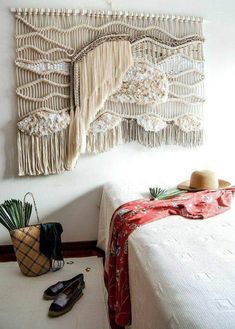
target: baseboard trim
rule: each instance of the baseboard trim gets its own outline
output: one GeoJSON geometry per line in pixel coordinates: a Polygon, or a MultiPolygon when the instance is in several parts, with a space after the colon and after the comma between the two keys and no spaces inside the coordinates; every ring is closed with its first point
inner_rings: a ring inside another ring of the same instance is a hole
{"type": "Polygon", "coordinates": [[[97,242],[96,240],[91,240],[93,241],[83,241],[75,242],[77,241],[69,242],[63,242],[62,245],[62,249],[63,251],[70,250],[77,250],[77,249],[81,250],[88,249],[92,249],[96,248],[97,242]]]}
{"type": "Polygon", "coordinates": [[[1,245],[0,248],[0,255],[9,254],[14,253],[14,250],[12,245],[1,245]]]}
{"type": "MultiPolygon", "coordinates": [[[[104,252],[96,246],[97,242],[96,240],[91,240],[93,241],[83,241],[63,242],[62,245],[62,250],[63,256],[67,258],[70,257],[84,257],[93,256],[104,257],[104,252]]],[[[13,247],[12,245],[0,245],[0,262],[11,261],[12,261],[16,260],[13,247]]]]}

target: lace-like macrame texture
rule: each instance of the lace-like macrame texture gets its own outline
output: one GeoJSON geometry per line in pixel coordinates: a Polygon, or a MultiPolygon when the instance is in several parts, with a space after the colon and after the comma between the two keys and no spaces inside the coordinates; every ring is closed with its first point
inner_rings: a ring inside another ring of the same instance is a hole
{"type": "MultiPolygon", "coordinates": [[[[97,45],[96,40],[107,39],[124,38],[130,42],[134,65],[125,74],[121,85],[109,95],[102,108],[97,112],[86,133],[86,151],[100,153],[125,142],[136,141],[153,148],[168,144],[175,144],[188,147],[201,145],[203,141],[204,68],[202,20],[196,18],[163,16],[159,15],[151,16],[117,13],[113,15],[102,13],[81,12],[53,10],[34,10],[16,11],[16,70],[18,118],[18,151],[19,175],[34,175],[58,173],[69,170],[68,157],[70,147],[71,127],[80,108],[74,108],[73,84],[78,87],[78,99],[81,99],[79,73],[75,78],[79,80],[74,83],[73,60],[78,53],[88,56],[97,45]]],[[[96,76],[94,71],[94,82],[96,76]]]]}

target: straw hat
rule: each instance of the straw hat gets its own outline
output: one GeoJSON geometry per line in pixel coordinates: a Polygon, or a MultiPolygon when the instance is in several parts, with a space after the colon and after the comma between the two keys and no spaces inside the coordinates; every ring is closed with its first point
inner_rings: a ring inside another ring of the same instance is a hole
{"type": "Polygon", "coordinates": [[[185,181],[181,183],[177,186],[177,188],[185,190],[193,191],[208,190],[214,190],[226,188],[232,185],[231,184],[231,183],[227,181],[219,179],[218,178],[214,172],[209,170],[206,170],[202,171],[194,171],[191,175],[191,176],[190,180],[185,181]]]}

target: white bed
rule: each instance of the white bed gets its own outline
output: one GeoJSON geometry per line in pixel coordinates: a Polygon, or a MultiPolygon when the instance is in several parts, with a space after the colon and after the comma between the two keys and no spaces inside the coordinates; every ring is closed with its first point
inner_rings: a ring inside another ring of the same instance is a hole
{"type": "MultiPolygon", "coordinates": [[[[229,211],[215,217],[200,221],[185,219],[179,216],[171,216],[159,221],[144,225],[133,232],[128,239],[129,261],[129,274],[132,314],[132,324],[131,329],[235,329],[235,206],[229,211]]],[[[147,191],[147,187],[140,186],[128,187],[122,184],[114,184],[110,183],[105,185],[101,202],[99,228],[98,246],[106,251],[109,233],[109,225],[113,211],[120,205],[131,200],[142,198],[147,191]]]]}

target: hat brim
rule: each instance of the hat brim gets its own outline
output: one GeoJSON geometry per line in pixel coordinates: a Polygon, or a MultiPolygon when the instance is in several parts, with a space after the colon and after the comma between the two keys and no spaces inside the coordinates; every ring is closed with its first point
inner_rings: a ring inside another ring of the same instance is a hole
{"type": "MultiPolygon", "coordinates": [[[[177,188],[182,190],[195,191],[195,192],[198,191],[208,190],[208,189],[209,188],[194,188],[190,187],[190,180],[187,180],[177,185],[177,188]]],[[[219,185],[217,189],[209,189],[209,190],[217,190],[227,188],[231,186],[231,183],[227,181],[219,179],[219,181],[218,179],[219,185]]]]}

